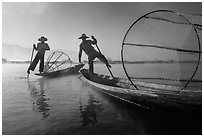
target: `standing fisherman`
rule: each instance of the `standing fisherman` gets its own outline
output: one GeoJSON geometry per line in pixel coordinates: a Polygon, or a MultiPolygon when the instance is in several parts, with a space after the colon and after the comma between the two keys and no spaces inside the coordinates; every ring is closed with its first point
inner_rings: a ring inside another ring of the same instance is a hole
{"type": "Polygon", "coordinates": [[[111,67],[108,62],[104,55],[103,55],[95,50],[93,46],[92,48],[92,45],[97,44],[97,41],[94,36],[92,36],[90,37],[94,40],[87,40],[85,39],[90,38],[85,35],[87,34],[82,34],[82,36],[78,38],[81,39],[82,39],[82,43],[80,44],[80,48],[78,56],[79,58],[79,63],[81,63],[81,59],[82,51],[84,51],[88,56],[89,69],[89,73],[93,74],[94,71],[93,66],[93,61],[96,57],[102,61],[102,62],[106,64],[107,67],[111,68],[111,67]]]}
{"type": "Polygon", "coordinates": [[[42,73],[44,69],[44,58],[45,52],[46,50],[50,50],[50,48],[48,44],[44,42],[47,41],[47,37],[46,39],[43,35],[42,37],[37,40],[41,42],[37,43],[37,48],[35,44],[33,44],[33,48],[37,51],[38,51],[38,52],[35,57],[33,61],[30,65],[27,71],[28,74],[30,74],[30,70],[34,71],[35,68],[39,60],[40,60],[39,72],[42,73]]]}

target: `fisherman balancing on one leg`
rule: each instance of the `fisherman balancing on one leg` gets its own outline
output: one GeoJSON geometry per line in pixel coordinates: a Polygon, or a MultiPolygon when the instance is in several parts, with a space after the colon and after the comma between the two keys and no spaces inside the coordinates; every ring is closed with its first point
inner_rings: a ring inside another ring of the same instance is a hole
{"type": "Polygon", "coordinates": [[[44,42],[47,41],[47,38],[46,38],[42,36],[42,37],[37,40],[41,42],[37,43],[37,48],[35,44],[33,44],[33,48],[37,51],[38,51],[38,52],[35,57],[33,61],[30,65],[27,71],[28,74],[30,74],[30,70],[34,71],[35,67],[36,67],[39,60],[40,60],[39,72],[42,73],[44,69],[44,58],[45,52],[46,50],[50,50],[50,48],[48,44],[44,42]]]}
{"type": "Polygon", "coordinates": [[[107,67],[111,68],[111,67],[108,62],[104,55],[103,55],[95,50],[93,46],[91,45],[97,44],[97,41],[94,36],[91,36],[91,38],[94,40],[85,40],[90,37],[87,37],[85,34],[82,34],[82,36],[78,38],[81,39],[82,39],[82,43],[80,44],[80,48],[78,56],[79,58],[79,63],[81,63],[81,59],[82,51],[83,51],[87,54],[88,58],[89,68],[89,73],[93,74],[94,71],[93,66],[93,60],[96,58],[101,59],[99,60],[106,64],[107,67]]]}

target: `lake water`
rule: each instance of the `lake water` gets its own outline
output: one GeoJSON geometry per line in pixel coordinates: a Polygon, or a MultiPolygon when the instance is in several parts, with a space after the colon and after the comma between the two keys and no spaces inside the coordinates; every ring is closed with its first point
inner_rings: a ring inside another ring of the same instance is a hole
{"type": "MultiPolygon", "coordinates": [[[[52,78],[46,78],[35,76],[33,71],[28,80],[26,77],[26,71],[28,67],[28,64],[2,64],[2,129],[3,135],[40,135],[49,134],[56,135],[60,134],[75,135],[85,135],[89,134],[94,135],[142,135],[161,134],[166,135],[185,134],[202,134],[202,114],[182,114],[147,110],[118,100],[103,93],[82,80],[79,74],[64,77],[52,78]]],[[[112,65],[112,70],[114,75],[120,77],[125,77],[121,65],[112,65]]],[[[108,74],[107,70],[103,64],[95,64],[95,72],[99,73],[108,74]]],[[[143,69],[148,69],[145,67],[139,66],[143,69]]],[[[202,86],[198,86],[199,89],[202,86]]]]}

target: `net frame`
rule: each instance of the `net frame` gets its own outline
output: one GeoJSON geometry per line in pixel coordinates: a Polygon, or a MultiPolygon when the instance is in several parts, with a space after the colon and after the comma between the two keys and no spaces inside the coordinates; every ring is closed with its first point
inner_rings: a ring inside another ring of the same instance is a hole
{"type": "Polygon", "coordinates": [[[48,57],[44,68],[45,68],[45,73],[54,72],[54,71],[58,71],[58,68],[62,65],[69,61],[70,63],[69,62],[70,65],[66,67],[68,68],[72,66],[72,62],[69,56],[67,56],[69,55],[61,51],[55,51],[51,53],[48,57]],[[58,65],[56,63],[60,58],[62,55],[63,55],[68,59],[62,62],[58,65]],[[55,60],[55,61],[51,63],[52,62],[50,62],[54,55],[57,55],[55,54],[59,54],[55,60]],[[54,68],[51,66],[55,65],[55,67],[54,68]],[[52,63],[51,64],[51,65],[48,64],[52,63]]]}
{"type": "Polygon", "coordinates": [[[194,53],[199,54],[198,57],[198,59],[196,67],[194,71],[186,83],[181,89],[182,90],[186,89],[186,88],[190,82],[191,82],[197,71],[200,63],[202,51],[201,50],[201,45],[199,35],[197,29],[196,31],[197,27],[196,25],[191,23],[184,15],[184,14],[169,10],[155,10],[150,12],[149,12],[140,17],[135,21],[132,24],[128,29],[123,38],[121,52],[121,59],[123,68],[126,75],[128,79],[134,87],[138,90],[140,89],[134,84],[134,83],[131,79],[131,77],[129,75],[125,66],[124,59],[124,46],[128,44],[126,43],[125,42],[126,38],[129,32],[135,24],[139,22],[140,20],[144,18],[148,18],[147,16],[154,13],[162,12],[176,14],[182,18],[189,23],[187,24],[192,26],[197,38],[198,46],[199,51],[194,53]]]}

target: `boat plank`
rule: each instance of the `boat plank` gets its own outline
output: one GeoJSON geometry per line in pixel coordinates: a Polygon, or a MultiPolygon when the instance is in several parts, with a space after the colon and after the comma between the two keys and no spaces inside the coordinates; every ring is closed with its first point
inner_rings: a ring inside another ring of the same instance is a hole
{"type": "Polygon", "coordinates": [[[193,109],[202,108],[202,92],[200,91],[184,90],[179,91],[164,89],[156,89],[144,87],[138,90],[137,90],[132,86],[128,80],[123,79],[115,77],[113,78],[109,76],[101,75],[95,73],[91,75],[88,72],[88,70],[83,69],[79,72],[81,73],[83,77],[82,78],[93,86],[98,88],[113,96],[118,96],[118,97],[130,102],[138,104],[138,102],[145,105],[149,106],[153,106],[157,105],[158,106],[179,108],[180,109],[193,109]]]}
{"type": "Polygon", "coordinates": [[[70,67],[65,69],[52,72],[49,72],[45,73],[47,72],[43,73],[35,73],[35,75],[39,76],[50,77],[54,77],[68,75],[79,73],[79,70],[85,65],[83,64],[78,64],[76,65],[72,66],[74,67],[70,67]]]}

